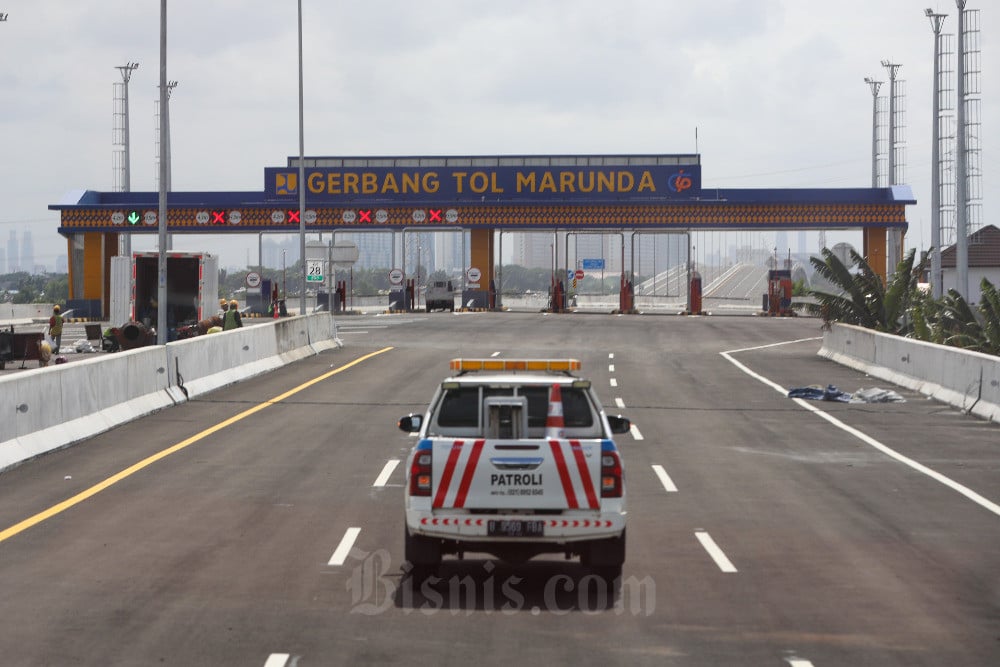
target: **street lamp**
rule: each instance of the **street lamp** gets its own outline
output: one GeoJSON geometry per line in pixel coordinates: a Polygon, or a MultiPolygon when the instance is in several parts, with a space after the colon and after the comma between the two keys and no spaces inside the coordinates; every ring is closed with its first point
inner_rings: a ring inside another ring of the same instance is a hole
{"type": "Polygon", "coordinates": [[[883,82],[875,80],[870,77],[865,77],[863,81],[870,86],[873,100],[872,113],[872,160],[871,183],[871,188],[877,188],[879,184],[878,181],[878,92],[883,82]]]}
{"type": "Polygon", "coordinates": [[[926,8],[925,15],[929,18],[934,35],[934,60],[932,96],[931,199],[931,294],[935,299],[943,295],[943,280],[940,256],[941,235],[940,230],[940,160],[940,100],[941,70],[940,45],[941,31],[946,14],[935,13],[931,8],[926,8]]]}
{"type": "Polygon", "coordinates": [[[307,276],[305,226],[305,186],[304,163],[304,134],[303,111],[303,60],[302,37],[302,0],[298,0],[298,92],[299,98],[298,102],[299,124],[299,162],[298,179],[299,201],[299,230],[300,254],[302,266],[301,279],[300,315],[306,315],[306,290],[307,276]]]}

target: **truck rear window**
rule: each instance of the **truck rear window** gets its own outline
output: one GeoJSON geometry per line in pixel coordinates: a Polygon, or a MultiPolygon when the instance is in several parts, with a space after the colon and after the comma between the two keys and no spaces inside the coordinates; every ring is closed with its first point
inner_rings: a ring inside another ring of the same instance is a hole
{"type": "MultiPolygon", "coordinates": [[[[464,428],[475,429],[479,428],[480,386],[466,386],[448,390],[442,398],[436,420],[438,426],[445,428],[464,428]]],[[[563,406],[563,415],[566,428],[588,428],[594,426],[594,414],[585,390],[564,386],[561,391],[563,406]]],[[[548,411],[549,388],[544,386],[517,387],[516,394],[525,396],[528,401],[528,428],[545,428],[548,411]]],[[[515,394],[514,390],[507,388],[485,388],[483,397],[515,394]]]]}

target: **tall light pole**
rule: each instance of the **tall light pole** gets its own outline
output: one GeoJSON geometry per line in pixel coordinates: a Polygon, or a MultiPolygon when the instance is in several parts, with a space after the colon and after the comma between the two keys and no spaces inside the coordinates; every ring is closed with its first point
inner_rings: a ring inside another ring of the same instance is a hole
{"type": "Polygon", "coordinates": [[[130,192],[130,153],[129,110],[129,99],[128,94],[130,78],[133,71],[139,67],[138,62],[130,62],[123,66],[115,66],[121,73],[123,86],[122,133],[123,154],[121,191],[126,192],[130,192]]]}
{"type": "Polygon", "coordinates": [[[925,15],[929,18],[934,35],[934,61],[932,95],[932,145],[931,168],[931,296],[938,299],[943,293],[943,281],[940,256],[941,236],[940,221],[940,116],[941,57],[940,50],[942,26],[947,15],[935,13],[931,8],[926,8],[925,15]]]}
{"type": "MultiPolygon", "coordinates": [[[[157,117],[160,126],[165,126],[165,143],[160,140],[160,127],[157,127],[158,162],[157,163],[157,185],[159,189],[160,174],[159,163],[166,161],[166,192],[172,191],[172,179],[170,125],[169,118],[169,102],[173,89],[178,85],[176,80],[167,83],[166,90],[166,96],[167,100],[166,109],[166,116],[161,116],[158,112],[157,117]]],[[[172,234],[167,234],[166,241],[166,246],[168,250],[172,248],[172,234]]]]}
{"type": "MultiPolygon", "coordinates": [[[[896,172],[896,138],[897,134],[896,117],[896,87],[898,70],[901,65],[884,59],[881,64],[888,70],[890,82],[889,105],[889,127],[887,152],[888,162],[888,176],[887,185],[891,187],[897,185],[896,172]]],[[[890,228],[887,232],[887,256],[886,277],[894,274],[898,263],[901,258],[901,232],[890,228]]]]}
{"type": "MultiPolygon", "coordinates": [[[[129,101],[128,94],[130,77],[133,71],[139,67],[138,62],[130,62],[125,65],[115,67],[120,71],[122,79],[121,86],[121,110],[115,109],[116,139],[120,131],[121,149],[114,151],[114,157],[119,158],[121,163],[114,165],[116,181],[115,186],[119,191],[130,192],[130,140],[129,101]],[[117,122],[121,122],[121,127],[117,127],[117,122]]],[[[121,238],[120,249],[124,255],[131,256],[131,234],[123,234],[121,238]]],[[[120,100],[116,95],[115,102],[120,100]]]]}
{"type": "MultiPolygon", "coordinates": [[[[159,167],[158,212],[157,218],[158,232],[158,267],[157,316],[157,345],[164,345],[167,341],[167,276],[166,253],[167,207],[167,190],[166,161],[161,159],[159,167]]],[[[165,119],[167,106],[167,0],[161,0],[160,19],[160,54],[159,91],[160,117],[165,119]]],[[[162,147],[166,143],[165,124],[161,123],[159,140],[162,147]]]]}
{"type": "Polygon", "coordinates": [[[872,144],[871,187],[876,189],[879,185],[878,174],[878,96],[879,90],[883,82],[875,80],[869,77],[865,77],[864,81],[869,85],[873,99],[872,110],[872,144]]]}
{"type": "Polygon", "coordinates": [[[304,125],[303,65],[302,32],[302,0],[298,0],[298,50],[299,136],[299,171],[298,180],[299,202],[299,227],[300,255],[302,267],[301,282],[300,315],[306,315],[306,290],[307,278],[305,228],[305,188],[304,163],[304,125]]]}
{"type": "Polygon", "coordinates": [[[956,289],[965,299],[969,299],[968,270],[967,203],[966,130],[965,89],[965,42],[964,33],[965,27],[964,16],[966,0],[956,0],[958,12],[957,17],[957,36],[958,52],[956,58],[956,141],[955,160],[956,194],[955,202],[956,210],[956,289]]]}

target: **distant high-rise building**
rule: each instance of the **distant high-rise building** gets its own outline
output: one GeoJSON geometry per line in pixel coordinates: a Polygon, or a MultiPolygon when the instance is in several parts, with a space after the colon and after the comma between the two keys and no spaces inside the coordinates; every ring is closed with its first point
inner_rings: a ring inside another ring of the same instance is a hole
{"type": "Polygon", "coordinates": [[[6,255],[3,250],[3,246],[0,244],[0,275],[3,275],[9,272],[7,270],[6,255]]]}
{"type": "Polygon", "coordinates": [[[8,273],[13,273],[20,270],[20,265],[18,255],[18,245],[16,233],[15,231],[10,231],[9,240],[7,248],[7,257],[8,273]]]}
{"type": "Polygon", "coordinates": [[[338,235],[338,242],[343,238],[347,239],[356,244],[359,252],[357,267],[365,269],[383,269],[400,268],[395,266],[396,262],[392,257],[393,251],[393,232],[373,231],[346,234],[342,236],[338,235]]]}
{"type": "Polygon", "coordinates": [[[38,272],[35,265],[33,243],[30,231],[24,231],[21,241],[21,250],[20,263],[23,270],[34,273],[38,272]]]}
{"type": "Polygon", "coordinates": [[[66,255],[58,255],[56,258],[56,265],[55,269],[56,273],[68,273],[68,259],[66,255]]]}

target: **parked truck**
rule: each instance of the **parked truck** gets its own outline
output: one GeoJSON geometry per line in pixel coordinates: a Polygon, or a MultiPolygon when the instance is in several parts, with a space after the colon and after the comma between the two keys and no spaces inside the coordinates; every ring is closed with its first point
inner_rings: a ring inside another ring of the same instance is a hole
{"type": "MultiPolygon", "coordinates": [[[[167,252],[166,257],[167,264],[166,281],[166,308],[167,340],[176,340],[179,330],[195,325],[201,320],[215,314],[218,309],[218,257],[207,253],[197,252],[167,252]]],[[[158,304],[159,252],[134,252],[131,257],[112,257],[111,276],[112,283],[110,313],[112,323],[138,322],[148,327],[157,327],[159,302],[158,304]]]]}
{"type": "Polygon", "coordinates": [[[452,281],[448,280],[430,281],[426,288],[425,297],[426,310],[429,312],[436,309],[454,311],[454,290],[452,281]]]}

